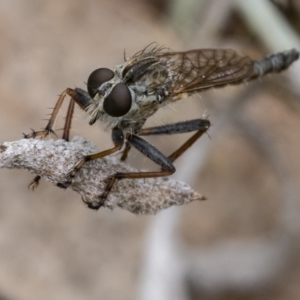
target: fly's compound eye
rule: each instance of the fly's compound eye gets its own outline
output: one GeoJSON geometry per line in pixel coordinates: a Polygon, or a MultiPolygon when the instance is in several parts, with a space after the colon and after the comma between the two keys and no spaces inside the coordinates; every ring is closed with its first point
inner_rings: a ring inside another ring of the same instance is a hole
{"type": "Polygon", "coordinates": [[[87,87],[89,95],[93,98],[96,95],[97,91],[97,90],[103,83],[108,81],[114,77],[114,73],[112,70],[105,68],[99,68],[92,72],[89,77],[87,83],[87,87]]]}
{"type": "Polygon", "coordinates": [[[119,83],[115,85],[110,94],[108,95],[104,101],[103,106],[104,111],[109,115],[113,117],[120,117],[124,115],[130,110],[132,103],[131,94],[126,84],[122,83],[119,83]]]}

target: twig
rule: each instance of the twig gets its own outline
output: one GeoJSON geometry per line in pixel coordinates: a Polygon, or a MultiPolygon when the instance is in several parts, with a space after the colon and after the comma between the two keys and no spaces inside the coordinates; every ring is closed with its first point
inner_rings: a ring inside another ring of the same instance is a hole
{"type": "MultiPolygon", "coordinates": [[[[293,48],[300,49],[300,41],[299,36],[296,32],[283,16],[270,1],[262,0],[254,0],[250,1],[246,0],[234,0],[233,2],[238,10],[242,13],[244,19],[249,27],[271,51],[277,52],[286,49],[293,48]]],[[[298,79],[300,75],[300,64],[294,64],[289,70],[286,75],[288,76],[290,81],[298,92],[298,79]]]]}
{"type": "Polygon", "coordinates": [[[262,0],[254,0],[250,1],[246,0],[233,0],[236,7],[242,14],[244,19],[249,27],[261,40],[270,50],[275,51],[280,51],[285,48],[300,48],[300,42],[298,34],[296,32],[283,16],[270,1],[262,0]]]}
{"type": "MultiPolygon", "coordinates": [[[[24,139],[12,142],[4,142],[0,147],[0,168],[12,168],[27,169],[32,173],[40,176],[55,184],[67,181],[67,173],[69,172],[83,155],[97,151],[93,145],[81,137],[75,137],[70,143],[63,140],[50,140],[24,139]]],[[[137,214],[153,214],[170,206],[186,204],[195,200],[204,200],[203,196],[192,190],[189,186],[182,182],[167,178],[157,178],[155,179],[141,179],[137,180],[127,179],[117,182],[112,191],[109,195],[103,206],[112,209],[117,206],[137,214]]],[[[124,163],[114,156],[107,157],[86,163],[80,171],[72,181],[70,188],[79,193],[85,202],[90,203],[99,203],[99,196],[103,193],[106,183],[106,179],[117,171],[120,172],[137,171],[135,169],[124,163]]]]}

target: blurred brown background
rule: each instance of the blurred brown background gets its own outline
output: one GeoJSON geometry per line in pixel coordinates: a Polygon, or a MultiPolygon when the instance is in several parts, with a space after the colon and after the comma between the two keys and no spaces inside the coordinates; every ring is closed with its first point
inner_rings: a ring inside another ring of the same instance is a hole
{"type": "MultiPolygon", "coordinates": [[[[176,177],[187,182],[208,197],[208,201],[196,203],[162,212],[155,216],[136,216],[120,209],[92,211],[86,208],[74,191],[59,189],[44,181],[35,192],[28,190],[27,186],[32,177],[27,171],[1,170],[0,227],[0,299],[149,299],[154,300],[183,299],[300,299],[300,264],[299,257],[300,225],[298,221],[300,165],[299,112],[299,61],[285,74],[271,75],[251,84],[206,92],[159,112],[148,124],[160,124],[208,115],[213,125],[208,136],[204,137],[176,163],[177,170],[176,177]]],[[[84,87],[89,74],[98,67],[112,67],[122,62],[124,48],[128,57],[154,41],[176,50],[206,47],[233,48],[254,58],[259,58],[269,53],[300,46],[298,35],[300,28],[300,6],[298,1],[228,0],[148,0],[97,0],[36,1],[1,0],[0,5],[0,49],[1,141],[19,140],[21,133],[45,127],[48,109],[54,106],[58,94],[68,87],[84,87]]],[[[71,135],[83,135],[104,150],[111,146],[110,134],[104,131],[100,124],[89,126],[83,113],[77,109],[71,135]]],[[[188,136],[172,136],[149,140],[165,153],[172,153],[188,136]]],[[[140,154],[132,152],[128,163],[143,168],[156,168],[140,154]]],[[[63,111],[60,115],[61,122],[64,117],[63,111]]]]}

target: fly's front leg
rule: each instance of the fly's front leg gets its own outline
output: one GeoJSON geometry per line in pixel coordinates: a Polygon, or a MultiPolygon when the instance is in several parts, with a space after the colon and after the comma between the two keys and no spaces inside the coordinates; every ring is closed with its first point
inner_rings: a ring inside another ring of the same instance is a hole
{"type": "Polygon", "coordinates": [[[72,97],[70,100],[70,101],[66,117],[64,126],[63,131],[62,139],[69,141],[70,132],[72,120],[74,112],[75,104],[75,102],[72,97]]]}
{"type": "Polygon", "coordinates": [[[66,96],[70,93],[71,89],[66,89],[59,97],[54,108],[50,118],[47,125],[44,130],[40,131],[32,131],[32,133],[28,134],[24,134],[24,138],[30,138],[43,137],[41,138],[48,136],[50,133],[54,133],[53,128],[57,115],[66,96]]]}
{"type": "MultiPolygon", "coordinates": [[[[24,138],[28,138],[45,137],[49,135],[50,133],[54,133],[53,128],[55,122],[59,111],[63,103],[63,102],[67,95],[73,99],[70,101],[75,101],[82,109],[86,110],[93,100],[90,97],[87,92],[78,88],[74,89],[67,88],[60,96],[57,101],[50,118],[47,125],[44,130],[40,131],[33,131],[29,134],[24,134],[24,138]]],[[[68,128],[67,131],[69,131],[71,125],[71,121],[74,109],[74,104],[70,103],[67,116],[64,132],[68,138],[68,133],[66,133],[66,128],[68,128]]]]}
{"type": "MultiPolygon", "coordinates": [[[[24,138],[47,137],[50,133],[54,133],[53,128],[57,115],[65,98],[67,95],[71,97],[68,109],[64,126],[62,138],[69,142],[69,136],[71,125],[73,115],[74,111],[75,103],[79,105],[82,109],[86,109],[90,104],[92,100],[88,94],[88,93],[83,90],[77,88],[73,90],[68,88],[60,95],[58,100],[54,108],[49,121],[47,125],[44,130],[35,132],[34,129],[31,134],[24,134],[24,138]]],[[[28,188],[33,190],[38,187],[41,177],[42,176],[36,176],[29,184],[28,188]]]]}
{"type": "Polygon", "coordinates": [[[37,175],[39,176],[35,176],[35,177],[30,183],[28,186],[28,189],[30,189],[34,191],[39,185],[40,179],[41,181],[41,176],[37,175]]]}

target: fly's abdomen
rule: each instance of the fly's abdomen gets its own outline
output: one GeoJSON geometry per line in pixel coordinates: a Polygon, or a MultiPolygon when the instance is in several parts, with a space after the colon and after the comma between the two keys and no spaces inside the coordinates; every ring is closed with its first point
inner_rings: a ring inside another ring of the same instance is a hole
{"type": "Polygon", "coordinates": [[[282,71],[288,68],[293,62],[299,58],[299,53],[296,49],[292,49],[287,51],[278,53],[276,54],[272,54],[260,60],[256,61],[253,62],[253,71],[250,77],[250,79],[254,79],[261,76],[265,75],[269,73],[277,73],[282,71]]]}

